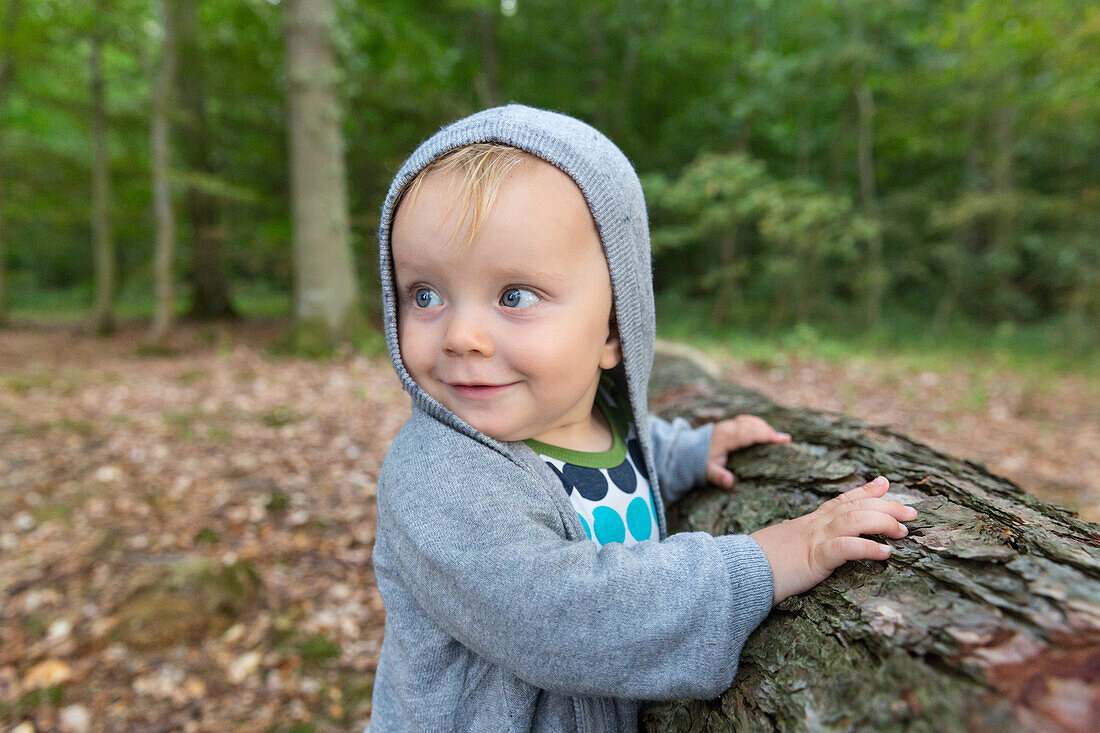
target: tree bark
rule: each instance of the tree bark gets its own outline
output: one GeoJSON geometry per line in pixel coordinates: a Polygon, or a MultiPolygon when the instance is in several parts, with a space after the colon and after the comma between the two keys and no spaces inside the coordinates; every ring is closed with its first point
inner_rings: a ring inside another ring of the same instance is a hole
{"type": "Polygon", "coordinates": [[[1094,731],[1100,718],[1100,526],[1075,518],[1070,510],[1043,502],[972,462],[951,458],[884,428],[841,415],[779,406],[763,396],[720,380],[686,359],[658,355],[651,382],[652,410],[663,416],[683,415],[696,424],[752,412],[795,437],[789,445],[757,446],[735,453],[729,465],[739,479],[732,492],[709,488],[696,491],[669,511],[669,532],[702,530],[714,534],[749,532],[809,512],[831,497],[884,474],[892,483],[887,496],[921,511],[903,540],[884,539],[896,548],[888,562],[849,562],[812,590],[781,602],[745,644],[734,685],[716,700],[649,703],[642,713],[643,731],[899,730],[942,731],[999,730],[1094,731]]]}
{"type": "Polygon", "coordinates": [[[176,32],[175,3],[171,0],[160,0],[163,23],[163,38],[161,60],[154,91],[154,106],[151,127],[151,156],[156,234],[154,272],[155,303],[153,320],[149,338],[154,343],[163,342],[174,317],[174,295],[172,266],[175,252],[175,231],[168,172],[170,157],[170,102],[176,67],[176,32]]]}
{"type": "Polygon", "coordinates": [[[114,329],[113,314],[115,287],[115,256],[110,225],[109,154],[107,141],[102,49],[104,44],[106,3],[101,0],[97,5],[96,27],[93,32],[90,61],[91,83],[93,167],[92,204],[93,214],[92,223],[95,260],[95,297],[90,325],[91,330],[98,335],[108,333],[114,329]]]}
{"type": "MultiPolygon", "coordinates": [[[[185,207],[191,230],[191,265],[189,277],[193,297],[187,317],[202,320],[233,318],[238,315],[233,306],[224,260],[224,231],[221,226],[219,206],[216,197],[198,185],[190,184],[187,189],[185,207]]],[[[210,151],[210,127],[206,107],[203,62],[199,41],[201,33],[197,17],[197,0],[180,0],[177,9],[177,36],[179,65],[185,72],[177,75],[180,105],[184,111],[179,139],[182,156],[187,169],[204,177],[213,177],[217,172],[210,151]]]]}
{"type": "Polygon", "coordinates": [[[336,334],[344,330],[357,302],[357,287],[350,247],[350,231],[342,134],[342,108],[337,85],[338,70],[331,41],[335,17],[332,0],[290,0],[286,5],[286,49],[288,84],[288,113],[293,231],[296,282],[295,315],[299,321],[320,319],[336,334]]]}

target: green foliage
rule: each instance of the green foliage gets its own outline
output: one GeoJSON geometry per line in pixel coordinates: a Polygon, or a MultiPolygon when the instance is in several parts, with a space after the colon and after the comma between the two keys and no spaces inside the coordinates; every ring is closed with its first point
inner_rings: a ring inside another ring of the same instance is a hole
{"type": "MultiPolygon", "coordinates": [[[[341,1],[333,38],[340,60],[354,255],[367,293],[377,281],[374,245],[379,209],[394,170],[419,141],[450,120],[491,104],[513,101],[560,110],[594,123],[621,147],[643,176],[651,205],[657,288],[694,303],[709,319],[786,330],[806,322],[823,332],[853,324],[889,330],[900,318],[943,336],[964,323],[981,338],[1003,322],[1023,332],[1057,330],[1072,353],[1095,351],[1100,336],[1100,10],[1089,0],[956,0],[946,3],[859,0],[737,3],[706,0],[614,2],[519,1],[509,14],[495,0],[453,0],[443,3],[341,1]],[[863,319],[881,260],[889,315],[876,325],[863,319]],[[869,142],[870,159],[860,165],[860,144],[869,142]]],[[[103,29],[114,238],[119,252],[120,316],[150,314],[153,228],[149,166],[150,90],[163,38],[157,6],[142,0],[116,0],[103,15],[74,0],[0,0],[0,94],[0,225],[12,315],[77,321],[87,313],[92,293],[89,51],[92,32],[103,29]]],[[[182,36],[180,77],[201,88],[208,123],[204,132],[179,94],[174,102],[172,181],[181,244],[174,272],[181,282],[191,264],[188,186],[218,199],[225,263],[241,311],[283,318],[291,314],[291,263],[282,4],[261,0],[227,3],[193,0],[194,20],[182,36]],[[213,170],[195,170],[192,151],[204,145],[213,170]]],[[[331,359],[337,340],[379,357],[386,344],[367,319],[377,320],[377,303],[368,303],[339,338],[298,323],[277,346],[284,353],[331,359]]]]}
{"type": "MultiPolygon", "coordinates": [[[[669,182],[661,173],[645,177],[645,186],[656,223],[651,234],[658,268],[663,270],[667,262],[682,269],[674,273],[679,284],[709,297],[718,297],[720,289],[743,291],[751,279],[755,293],[770,292],[773,304],[790,292],[799,295],[799,308],[789,314],[790,319],[823,315],[813,307],[827,302],[832,295],[851,290],[861,265],[860,246],[877,231],[874,224],[856,213],[849,198],[831,194],[812,181],[804,179],[779,180],[768,174],[764,164],[741,153],[722,155],[705,153],[691,163],[677,180],[669,182]],[[817,275],[811,280],[805,276],[808,271],[817,275]]],[[[782,318],[769,318],[773,324],[782,322],[782,318]]]]}

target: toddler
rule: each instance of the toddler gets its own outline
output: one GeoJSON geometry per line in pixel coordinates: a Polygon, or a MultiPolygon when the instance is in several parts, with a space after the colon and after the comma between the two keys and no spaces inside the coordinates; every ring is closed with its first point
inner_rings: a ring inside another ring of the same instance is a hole
{"type": "Polygon", "coordinates": [[[731,685],[743,643],[776,602],[814,586],[847,559],[887,559],[890,548],[859,535],[902,537],[916,511],[881,498],[888,486],[883,478],[840,495],[808,515],[747,535],[667,534],[664,506],[706,481],[731,488],[735,477],[724,467],[728,452],[756,443],[789,441],[759,418],[744,416],[694,429],[682,418],[668,422],[648,414],[646,392],[656,338],[648,228],[642,189],[632,166],[618,148],[595,129],[571,117],[515,104],[480,112],[441,129],[416,150],[397,173],[383,207],[379,235],[386,338],[395,368],[414,409],[386,456],[378,483],[378,529],[372,562],[386,610],[385,635],[373,688],[372,731],[637,731],[640,700],[716,697],[731,685]]]}

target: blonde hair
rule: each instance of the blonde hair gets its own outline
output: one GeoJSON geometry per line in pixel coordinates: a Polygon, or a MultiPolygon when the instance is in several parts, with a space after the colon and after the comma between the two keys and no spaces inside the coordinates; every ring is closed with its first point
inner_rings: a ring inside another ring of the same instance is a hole
{"type": "MultiPolygon", "coordinates": [[[[422,168],[400,193],[394,207],[394,217],[398,208],[406,199],[415,197],[424,180],[432,173],[453,173],[457,178],[454,187],[457,202],[461,199],[462,209],[457,222],[461,225],[472,210],[472,219],[465,239],[461,246],[466,247],[473,241],[494,206],[504,179],[509,172],[522,163],[540,159],[531,153],[513,146],[495,142],[481,142],[467,145],[451,150],[422,168]]],[[[453,205],[448,214],[454,211],[453,205]]]]}

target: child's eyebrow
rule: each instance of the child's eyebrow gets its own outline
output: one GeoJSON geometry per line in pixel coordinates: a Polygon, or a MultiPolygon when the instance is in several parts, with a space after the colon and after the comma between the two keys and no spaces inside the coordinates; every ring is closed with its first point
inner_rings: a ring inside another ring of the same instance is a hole
{"type": "MultiPolygon", "coordinates": [[[[523,282],[528,281],[545,281],[562,282],[567,280],[571,277],[571,273],[544,269],[533,269],[529,267],[496,267],[486,270],[486,274],[495,279],[509,281],[523,282]]],[[[394,271],[401,274],[419,274],[432,269],[420,263],[395,264],[394,271]]],[[[434,271],[427,274],[434,274],[434,271]]]]}
{"type": "Polygon", "coordinates": [[[528,281],[529,280],[546,280],[560,282],[569,279],[570,275],[567,273],[556,271],[543,269],[521,268],[504,268],[493,268],[489,274],[502,280],[528,281]]]}

